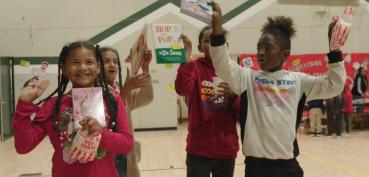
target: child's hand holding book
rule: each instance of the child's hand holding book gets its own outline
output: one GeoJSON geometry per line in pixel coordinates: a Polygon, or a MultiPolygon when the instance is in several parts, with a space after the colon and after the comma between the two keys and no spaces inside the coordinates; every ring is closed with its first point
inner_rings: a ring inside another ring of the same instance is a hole
{"type": "Polygon", "coordinates": [[[353,17],[353,11],[352,7],[347,7],[341,17],[337,16],[333,16],[331,24],[329,26],[329,45],[330,51],[334,51],[341,50],[341,49],[344,45],[347,39],[352,25],[353,17]]]}
{"type": "Polygon", "coordinates": [[[95,158],[97,154],[97,150],[101,139],[101,133],[97,134],[98,135],[90,134],[88,130],[83,130],[83,128],[77,132],[77,133],[73,141],[73,144],[71,148],[70,158],[72,159],[79,160],[79,162],[83,163],[84,162],[93,161],[95,158]]]}

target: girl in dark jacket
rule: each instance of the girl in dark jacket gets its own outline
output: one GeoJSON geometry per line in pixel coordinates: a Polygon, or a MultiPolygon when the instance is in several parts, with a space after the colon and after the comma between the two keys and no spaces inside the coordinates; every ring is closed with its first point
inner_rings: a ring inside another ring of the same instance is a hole
{"type": "MultiPolygon", "coordinates": [[[[364,98],[368,87],[368,82],[366,74],[366,70],[364,67],[360,67],[358,70],[358,71],[355,78],[353,87],[351,91],[354,99],[357,99],[364,98]]],[[[362,113],[363,111],[363,107],[360,105],[358,105],[356,111],[358,113],[362,113]]]]}

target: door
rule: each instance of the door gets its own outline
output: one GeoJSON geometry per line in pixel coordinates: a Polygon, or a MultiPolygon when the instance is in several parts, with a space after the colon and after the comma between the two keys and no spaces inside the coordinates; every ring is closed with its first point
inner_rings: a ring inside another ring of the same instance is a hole
{"type": "Polygon", "coordinates": [[[0,109],[0,140],[3,141],[7,139],[12,136],[12,128],[11,123],[13,108],[14,108],[13,101],[13,88],[12,77],[13,75],[12,58],[2,58],[0,57],[0,109]]]}

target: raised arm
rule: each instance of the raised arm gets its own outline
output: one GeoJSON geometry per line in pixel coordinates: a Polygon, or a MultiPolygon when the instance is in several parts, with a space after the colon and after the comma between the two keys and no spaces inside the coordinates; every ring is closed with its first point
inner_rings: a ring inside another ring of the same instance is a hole
{"type": "Polygon", "coordinates": [[[330,98],[338,95],[343,91],[344,85],[346,78],[346,72],[344,67],[344,63],[342,61],[342,53],[337,51],[338,52],[332,52],[328,53],[329,62],[328,66],[329,70],[326,76],[321,76],[317,77],[305,75],[303,75],[302,86],[307,97],[307,100],[324,99],[330,98]]]}
{"type": "Polygon", "coordinates": [[[246,88],[247,77],[249,74],[249,69],[245,69],[240,66],[235,62],[231,60],[227,48],[226,42],[225,35],[222,28],[222,13],[220,8],[218,4],[213,1],[212,0],[209,4],[213,6],[213,10],[212,23],[213,32],[211,36],[211,46],[209,50],[210,54],[217,76],[221,77],[224,81],[228,83],[234,92],[239,96],[246,88]]]}
{"type": "Polygon", "coordinates": [[[151,77],[149,73],[149,66],[152,59],[152,53],[149,49],[145,51],[143,62],[141,67],[142,67],[143,74],[138,75],[131,78],[129,74],[129,71],[127,69],[127,75],[126,82],[122,90],[121,91],[121,95],[122,99],[126,102],[128,106],[131,111],[135,109],[146,105],[152,102],[153,100],[153,88],[152,81],[151,77]]]}
{"type": "Polygon", "coordinates": [[[137,89],[130,91],[127,95],[125,100],[130,110],[131,111],[137,108],[147,105],[153,101],[153,89],[152,80],[150,75],[147,75],[147,77],[144,81],[143,86],[137,89]]]}
{"type": "MultiPolygon", "coordinates": [[[[12,125],[13,127],[15,148],[17,153],[24,154],[29,152],[35,148],[43,139],[46,135],[46,130],[42,122],[31,122],[31,115],[36,114],[40,109],[40,107],[32,103],[34,100],[41,96],[44,91],[47,87],[49,83],[47,80],[38,81],[38,82],[36,84],[32,83],[27,85],[22,91],[18,100],[18,101],[15,113],[13,117],[12,125]]],[[[45,109],[48,105],[46,102],[43,107],[45,109]]]]}
{"type": "Polygon", "coordinates": [[[178,94],[182,96],[186,96],[190,95],[193,91],[195,84],[196,77],[193,71],[196,67],[194,63],[190,62],[192,50],[192,43],[191,41],[186,35],[182,34],[180,38],[181,39],[183,40],[184,45],[186,53],[186,58],[187,62],[185,63],[180,64],[180,65],[177,71],[177,75],[175,81],[175,89],[178,94]]]}
{"type": "MultiPolygon", "coordinates": [[[[329,70],[326,76],[315,77],[304,75],[302,82],[305,94],[307,95],[307,100],[322,99],[330,98],[342,93],[346,79],[346,72],[343,60],[342,53],[339,49],[331,51],[327,54],[329,62],[328,67],[329,70]]],[[[328,37],[329,43],[331,43],[332,31],[334,27],[337,23],[336,24],[337,18],[329,25],[328,30],[328,37]]]]}

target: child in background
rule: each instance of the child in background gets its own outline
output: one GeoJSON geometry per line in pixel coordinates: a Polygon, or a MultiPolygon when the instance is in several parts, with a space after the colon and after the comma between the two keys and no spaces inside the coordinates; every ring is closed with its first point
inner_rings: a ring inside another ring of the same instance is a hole
{"type": "Polygon", "coordinates": [[[41,108],[31,102],[38,98],[46,88],[43,82],[40,81],[35,84],[28,85],[21,92],[13,119],[13,124],[15,148],[18,153],[24,154],[29,152],[35,148],[44,138],[47,134],[54,149],[52,161],[52,177],[69,177],[73,176],[86,177],[117,177],[117,170],[115,169],[114,162],[116,154],[126,154],[131,150],[133,142],[132,135],[128,123],[124,104],[122,100],[118,95],[110,93],[104,78],[104,69],[98,47],[84,41],[78,41],[64,46],[59,56],[58,73],[58,86],[57,90],[58,96],[54,97],[51,95],[45,99],[41,108]],[[105,116],[108,127],[102,127],[95,118],[86,115],[80,123],[83,129],[87,131],[89,136],[101,135],[101,138],[96,157],[93,161],[82,163],[78,161],[69,164],[62,158],[68,155],[67,153],[68,144],[73,141],[76,131],[73,119],[73,108],[71,91],[64,93],[70,80],[73,88],[81,88],[101,86],[103,91],[103,95],[105,108],[105,116]],[[32,114],[36,114],[32,122],[30,118],[32,114]]]}
{"type": "Polygon", "coordinates": [[[182,35],[186,51],[187,63],[180,65],[177,72],[177,76],[175,82],[175,88],[177,93],[182,96],[185,96],[188,103],[189,120],[188,125],[187,145],[186,149],[187,153],[186,163],[187,167],[187,177],[204,177],[212,175],[214,177],[232,177],[234,172],[235,159],[239,148],[236,124],[238,118],[239,104],[238,98],[230,89],[227,83],[222,82],[218,85],[220,94],[214,94],[215,88],[212,82],[214,77],[216,76],[212,61],[209,54],[210,35],[213,31],[211,27],[207,26],[201,30],[198,38],[199,42],[198,49],[205,56],[190,60],[192,44],[188,37],[182,35]]]}
{"type": "Polygon", "coordinates": [[[323,115],[324,106],[322,98],[317,100],[313,100],[308,102],[309,113],[310,127],[310,132],[312,136],[316,136],[318,137],[321,135],[322,131],[321,125],[322,125],[321,119],[323,115]]]}
{"type": "MultiPolygon", "coordinates": [[[[365,98],[366,93],[368,88],[368,82],[367,77],[366,70],[364,67],[360,67],[358,70],[354,80],[354,84],[351,91],[354,99],[361,99],[365,98]]],[[[357,105],[356,112],[357,113],[359,114],[364,112],[364,106],[362,105],[357,105]]]]}
{"type": "MultiPolygon", "coordinates": [[[[241,117],[247,118],[244,125],[243,152],[246,157],[245,177],[303,177],[303,171],[296,159],[299,152],[296,137],[296,132],[301,119],[305,101],[332,97],[341,93],[346,79],[346,74],[342,59],[342,55],[341,51],[331,51],[327,54],[329,61],[329,70],[326,76],[315,77],[303,73],[286,71],[282,69],[284,63],[290,54],[291,46],[291,39],[294,35],[295,31],[292,19],[284,16],[270,17],[261,30],[262,33],[257,44],[257,56],[261,71],[255,71],[248,68],[243,68],[231,60],[227,50],[224,33],[222,27],[222,14],[219,5],[213,1],[209,2],[213,7],[213,32],[211,36],[211,41],[210,54],[215,68],[216,74],[228,83],[232,89],[237,95],[241,95],[241,117]]],[[[332,24],[329,29],[329,35],[333,26],[332,24]]]]}
{"type": "Polygon", "coordinates": [[[342,117],[344,110],[345,104],[344,106],[345,102],[343,95],[341,94],[339,95],[329,99],[328,98],[326,102],[327,112],[327,120],[328,136],[330,136],[335,132],[337,137],[341,137],[342,135],[342,117]]]}
{"type": "MultiPolygon", "coordinates": [[[[133,134],[133,129],[131,113],[133,110],[146,105],[152,102],[153,98],[153,90],[151,78],[149,72],[149,65],[151,61],[152,57],[151,50],[146,50],[143,61],[142,68],[143,73],[135,76],[130,77],[130,72],[127,65],[124,70],[127,74],[125,81],[122,81],[121,74],[122,68],[121,70],[120,60],[118,52],[114,49],[110,47],[102,47],[100,51],[101,51],[105,69],[105,78],[110,87],[112,91],[120,95],[126,104],[126,108],[131,130],[133,134]],[[119,81],[117,84],[115,81],[118,74],[119,81]],[[121,84],[124,83],[124,86],[121,84]]],[[[126,176],[133,177],[139,177],[140,174],[138,166],[139,158],[141,153],[140,148],[140,143],[135,140],[133,149],[127,156],[127,164],[123,163],[124,155],[117,155],[116,165],[120,177],[126,176]]]]}

